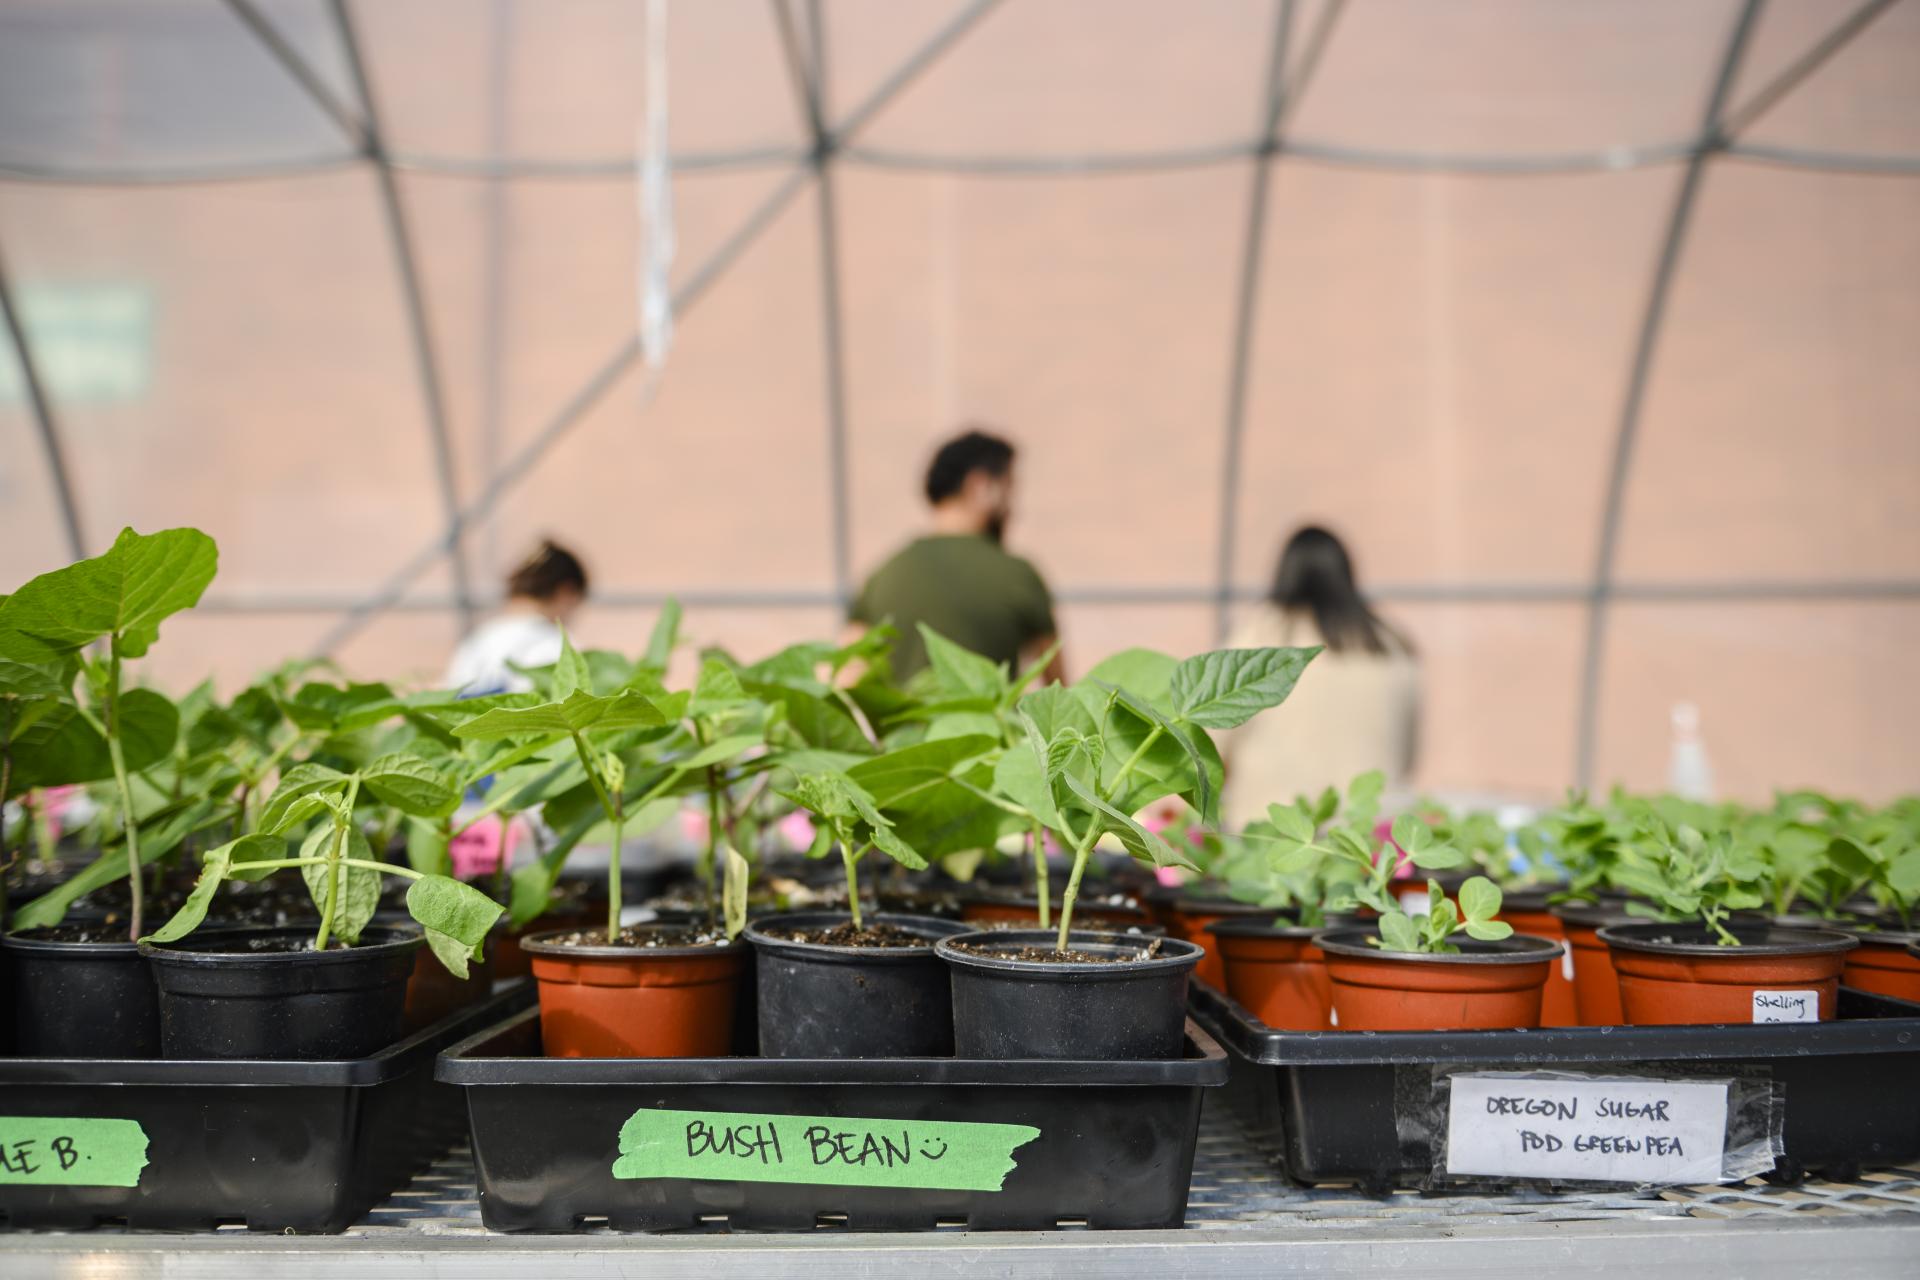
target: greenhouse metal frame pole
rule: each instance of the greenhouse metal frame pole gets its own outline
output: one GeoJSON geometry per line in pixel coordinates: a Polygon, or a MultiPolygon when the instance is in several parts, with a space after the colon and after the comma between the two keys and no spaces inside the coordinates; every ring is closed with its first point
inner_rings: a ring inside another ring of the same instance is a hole
{"type": "MultiPolygon", "coordinates": [[[[330,6],[364,116],[363,147],[375,173],[401,287],[443,511],[450,526],[461,510],[453,442],[446,407],[442,377],[418,264],[416,247],[394,172],[388,162],[378,104],[347,0],[331,0],[330,6]]],[[[448,536],[446,547],[463,632],[472,625],[476,613],[463,537],[456,531],[448,536]]]]}
{"type": "Polygon", "coordinates": [[[1613,581],[1624,499],[1651,372],[1670,293],[1708,161],[1729,149],[1732,131],[1747,128],[1888,8],[1892,0],[1868,0],[1742,104],[1730,109],[1727,104],[1765,0],[1745,0],[1733,25],[1705,110],[1698,141],[1691,150],[1656,265],[1635,346],[1612,454],[1589,602],[1576,724],[1576,776],[1580,787],[1591,786],[1597,761],[1599,708],[1610,602],[1620,595],[1613,581]]]}
{"type": "Polygon", "coordinates": [[[69,550],[75,560],[84,559],[87,554],[77,500],[66,461],[58,425],[26,331],[25,320],[11,285],[4,258],[0,256],[0,311],[16,352],[23,382],[56,493],[69,550]]]}
{"type": "Polygon", "coordinates": [[[1257,317],[1270,186],[1274,161],[1279,153],[1284,128],[1312,76],[1345,0],[1330,0],[1321,11],[1305,52],[1292,76],[1286,68],[1295,10],[1294,0],[1279,0],[1274,13],[1274,31],[1267,74],[1260,138],[1252,153],[1253,166],[1237,290],[1226,408],[1214,595],[1216,643],[1226,641],[1232,601],[1239,490],[1253,334],[1257,317]]]}

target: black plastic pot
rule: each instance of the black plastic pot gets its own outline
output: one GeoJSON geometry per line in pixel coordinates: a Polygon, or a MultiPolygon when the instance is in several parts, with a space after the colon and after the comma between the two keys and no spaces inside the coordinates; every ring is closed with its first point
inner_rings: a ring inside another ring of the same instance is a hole
{"type": "Polygon", "coordinates": [[[946,1057],[954,1052],[952,999],[947,967],[933,952],[938,939],[970,931],[968,926],[939,918],[885,914],[863,916],[863,922],[893,926],[928,940],[925,946],[890,948],[839,947],[771,937],[770,932],[833,928],[851,920],[846,912],[810,912],[774,916],[748,925],[745,934],[756,954],[759,1053],[768,1058],[883,1058],[946,1057]]]}
{"type": "Polygon", "coordinates": [[[603,1224],[617,1231],[704,1230],[1012,1230],[1178,1228],[1184,1219],[1203,1092],[1227,1078],[1220,1046],[1189,1022],[1181,1054],[1171,1060],[1010,1062],[945,1059],[604,1059],[543,1057],[537,1013],[529,1010],[444,1051],[437,1078],[466,1087],[482,1220],[490,1230],[570,1231],[603,1224]],[[941,1138],[923,1129],[1015,1126],[1006,1172],[981,1182],[956,1179],[941,1138]],[[878,1130],[897,1147],[865,1151],[859,1134],[878,1130]],[[623,1168],[641,1147],[667,1167],[623,1168]],[[778,1146],[764,1140],[768,1131],[785,1133],[778,1146]]]}
{"type": "MultiPolygon", "coordinates": [[[[205,1230],[237,1223],[261,1232],[343,1232],[463,1136],[465,1117],[461,1093],[434,1081],[434,1057],[442,1048],[530,1004],[531,983],[522,984],[366,1057],[344,1062],[0,1059],[0,1097],[18,1135],[20,1117],[59,1124],[95,1176],[70,1183],[13,1178],[0,1183],[0,1227],[76,1230],[112,1223],[138,1230],[205,1230]],[[88,1149],[88,1136],[120,1139],[103,1152],[88,1149]]],[[[49,1155],[49,1143],[30,1148],[35,1156],[49,1155]]]]}
{"type": "Polygon", "coordinates": [[[374,926],[363,931],[358,946],[322,952],[249,950],[251,942],[312,937],[305,928],[207,931],[164,946],[142,945],[159,992],[162,1055],[170,1059],[356,1059],[375,1053],[401,1037],[408,980],[424,938],[419,931],[374,926]]]}
{"type": "Polygon", "coordinates": [[[67,942],[32,936],[34,931],[0,938],[12,974],[14,1053],[39,1058],[148,1058],[160,1056],[162,1039],[154,983],[147,964],[133,942],[67,942]]]}
{"type": "Polygon", "coordinates": [[[1665,1076],[1684,1079],[1705,1075],[1770,1081],[1783,1099],[1780,1152],[1770,1181],[1794,1181],[1816,1171],[1840,1181],[1854,1181],[1862,1168],[1904,1164],[1920,1157],[1920,1014],[1920,1007],[1847,989],[1841,991],[1836,1021],[1710,1026],[1585,1027],[1431,1032],[1291,1032],[1267,1027],[1236,1002],[1203,986],[1194,988],[1194,1019],[1227,1046],[1234,1070],[1225,1097],[1254,1140],[1298,1182],[1356,1181],[1370,1191],[1428,1183],[1434,1167],[1431,1141],[1416,1124],[1438,1071],[1469,1068],[1522,1074],[1543,1071],[1665,1076]]]}
{"type": "MultiPolygon", "coordinates": [[[[1173,939],[1156,939],[1153,958],[1102,963],[1053,963],[1018,960],[999,954],[1027,947],[1053,948],[1058,936],[1053,931],[978,931],[940,940],[934,949],[950,970],[953,996],[955,1052],[958,1057],[1000,1060],[1033,1059],[1121,1060],[1174,1058],[1180,1054],[1189,979],[1203,952],[1197,945],[1173,939]],[[956,948],[961,940],[980,950],[956,948]]],[[[1142,940],[1114,934],[1072,933],[1070,947],[1095,954],[1134,956],[1143,951],[1142,940]]]]}

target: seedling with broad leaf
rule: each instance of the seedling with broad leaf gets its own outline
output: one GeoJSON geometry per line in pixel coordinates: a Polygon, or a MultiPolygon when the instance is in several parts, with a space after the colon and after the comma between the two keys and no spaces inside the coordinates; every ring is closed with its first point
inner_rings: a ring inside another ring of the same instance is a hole
{"type": "Polygon", "coordinates": [[[862,926],[857,867],[863,856],[876,849],[908,869],[925,869],[927,860],[899,835],[892,820],[882,813],[873,795],[845,771],[824,771],[801,774],[783,796],[813,816],[816,824],[816,838],[807,856],[821,858],[838,846],[843,862],[852,926],[858,931],[862,926]]]}
{"type": "Polygon", "coordinates": [[[1669,823],[1650,803],[1634,801],[1627,808],[1635,824],[1635,837],[1619,854],[1611,875],[1613,882],[1646,900],[1627,904],[1628,913],[1645,918],[1672,921],[1698,920],[1722,946],[1740,946],[1740,939],[1727,927],[1734,912],[1761,907],[1767,901],[1762,890],[1768,874],[1767,860],[1751,842],[1739,839],[1725,827],[1707,834],[1689,825],[1669,823]]]}
{"type": "Polygon", "coordinates": [[[1068,949],[1073,908],[1090,854],[1102,837],[1111,836],[1136,859],[1156,867],[1193,867],[1189,856],[1137,822],[1133,814],[1174,795],[1189,803],[1206,822],[1217,822],[1221,762],[1208,730],[1233,728],[1284,699],[1319,648],[1221,649],[1181,661],[1144,649],[1128,650],[1095,667],[1085,680],[1069,688],[1055,685],[1024,694],[1015,705],[1022,732],[1019,743],[1003,752],[994,770],[994,791],[1054,833],[1072,857],[1061,908],[1056,947],[1068,949]]]}
{"type": "Polygon", "coordinates": [[[422,925],[430,949],[453,974],[465,978],[469,959],[480,959],[488,931],[503,909],[479,890],[455,880],[375,859],[355,813],[363,794],[402,813],[423,818],[445,817],[460,803],[457,781],[416,756],[394,753],[377,757],[351,773],[306,761],[287,770],[266,805],[258,830],[209,851],[189,899],[169,922],[141,941],[166,944],[187,936],[203,922],[219,886],[227,880],[258,880],[283,868],[298,868],[321,915],[312,948],[323,952],[334,941],[353,946],[378,908],[383,874],[410,880],[405,903],[410,915],[422,925]],[[304,831],[296,856],[287,856],[290,839],[304,831]]]}
{"type": "Polygon", "coordinates": [[[0,603],[0,660],[42,666],[75,660],[91,698],[73,705],[104,741],[121,808],[131,902],[130,936],[138,939],[144,926],[140,823],[132,792],[130,756],[147,756],[149,764],[172,751],[179,716],[172,703],[151,690],[123,688],[124,662],[146,655],[165,619],[196,604],[217,570],[217,549],[212,539],[195,529],[181,528],[144,536],[127,527],[106,553],[36,577],[0,603]],[[97,641],[105,641],[105,658],[82,653],[97,641]]]}

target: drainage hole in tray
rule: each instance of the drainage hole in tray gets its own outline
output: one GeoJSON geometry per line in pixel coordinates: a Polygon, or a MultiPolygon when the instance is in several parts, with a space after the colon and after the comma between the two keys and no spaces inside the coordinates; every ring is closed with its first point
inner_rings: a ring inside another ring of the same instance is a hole
{"type": "Polygon", "coordinates": [[[1084,1230],[1089,1229],[1088,1219],[1084,1217],[1063,1217],[1056,1220],[1056,1228],[1062,1230],[1084,1230]]]}
{"type": "Polygon", "coordinates": [[[935,1219],[935,1230],[967,1230],[969,1226],[969,1218],[952,1218],[950,1219],[935,1219]]]}
{"type": "Polygon", "coordinates": [[[727,1214],[709,1214],[707,1215],[698,1215],[696,1220],[700,1227],[724,1232],[730,1230],[730,1220],[727,1214]]]}
{"type": "Polygon", "coordinates": [[[607,1216],[601,1215],[576,1215],[574,1219],[574,1225],[576,1229],[604,1229],[609,1227],[609,1220],[607,1216]]]}
{"type": "Polygon", "coordinates": [[[849,1225],[849,1215],[845,1213],[816,1213],[815,1229],[846,1229],[849,1225]]]}

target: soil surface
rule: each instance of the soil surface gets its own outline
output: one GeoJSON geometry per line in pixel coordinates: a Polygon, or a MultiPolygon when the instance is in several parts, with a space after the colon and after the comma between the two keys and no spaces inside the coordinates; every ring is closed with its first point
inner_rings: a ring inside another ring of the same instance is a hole
{"type": "MultiPolygon", "coordinates": [[[[255,934],[236,939],[211,940],[204,943],[191,936],[176,943],[166,944],[170,950],[208,954],[284,954],[307,953],[314,951],[312,934],[303,932],[283,934],[255,934]]],[[[350,950],[349,945],[337,937],[331,937],[326,950],[330,952],[350,950]]]]}
{"type": "Polygon", "coordinates": [[[126,923],[103,922],[99,923],[73,923],[18,931],[15,936],[28,940],[79,943],[124,943],[130,941],[126,923]]]}
{"type": "Polygon", "coordinates": [[[1095,953],[1074,949],[1063,951],[1042,947],[1028,946],[1012,949],[989,942],[960,942],[952,944],[954,949],[985,958],[1047,964],[1110,964],[1152,959],[1158,955],[1161,939],[1155,938],[1137,951],[1118,954],[1095,953]]]}
{"type": "Polygon", "coordinates": [[[723,933],[701,929],[634,925],[624,927],[613,941],[609,942],[604,929],[581,929],[542,940],[556,946],[590,948],[613,946],[640,950],[708,946],[722,948],[732,945],[723,933]]]}
{"type": "Polygon", "coordinates": [[[768,937],[779,940],[828,946],[882,949],[918,947],[931,947],[934,940],[889,924],[869,924],[857,929],[850,923],[822,929],[789,929],[766,933],[768,937]]]}

